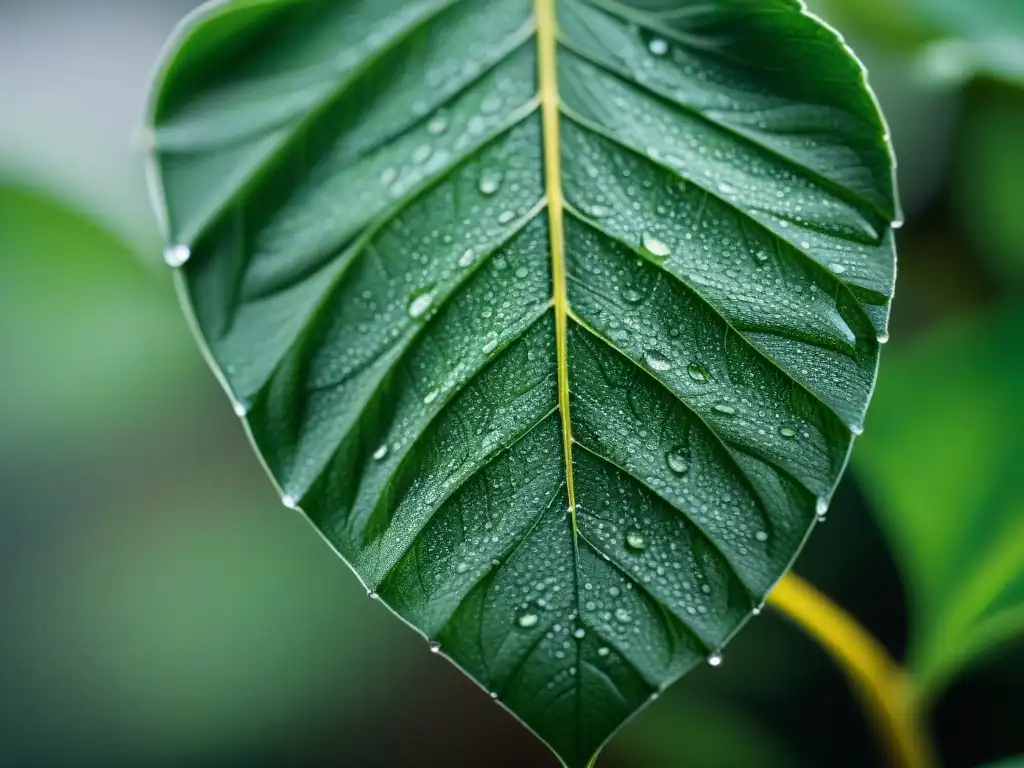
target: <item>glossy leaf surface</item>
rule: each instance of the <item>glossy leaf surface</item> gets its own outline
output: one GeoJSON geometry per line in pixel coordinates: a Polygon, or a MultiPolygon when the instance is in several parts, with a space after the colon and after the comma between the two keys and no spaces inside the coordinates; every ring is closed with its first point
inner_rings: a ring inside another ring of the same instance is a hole
{"type": "Polygon", "coordinates": [[[894,279],[892,163],[882,122],[857,63],[834,35],[789,0],[687,4],[664,0],[373,0],[285,2],[212,4],[185,25],[160,71],[153,106],[154,175],[174,263],[210,356],[285,500],[305,513],[375,594],[545,740],[569,766],[584,765],[622,721],[693,665],[717,653],[787,569],[836,484],[870,397],[894,279]]]}
{"type": "Polygon", "coordinates": [[[875,501],[905,577],[915,616],[908,666],[919,687],[932,694],[986,650],[1024,632],[1024,493],[1019,479],[1018,458],[1024,450],[1024,359],[1019,353],[1024,320],[1020,312],[1003,311],[980,321],[944,330],[887,362],[870,433],[857,453],[857,467],[875,501]]]}

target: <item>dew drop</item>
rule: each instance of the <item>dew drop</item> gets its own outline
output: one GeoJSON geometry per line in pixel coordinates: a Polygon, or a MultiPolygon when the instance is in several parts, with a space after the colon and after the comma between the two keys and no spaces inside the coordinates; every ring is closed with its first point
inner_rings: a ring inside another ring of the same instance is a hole
{"type": "Polygon", "coordinates": [[[887,329],[877,336],[877,340],[879,344],[884,344],[888,343],[890,337],[887,329]]]}
{"type": "Polygon", "coordinates": [[[816,502],[816,510],[815,508],[816,515],[819,521],[824,521],[828,511],[829,501],[824,497],[819,497],[816,502]]]}
{"type": "Polygon", "coordinates": [[[385,186],[389,186],[397,180],[398,176],[397,170],[393,168],[387,168],[381,173],[380,180],[381,184],[385,186]]]}
{"type": "Polygon", "coordinates": [[[484,354],[489,354],[493,352],[498,346],[498,342],[496,339],[492,339],[492,340],[486,343],[482,349],[484,354]]]}
{"type": "Polygon", "coordinates": [[[408,312],[411,318],[416,319],[420,318],[425,315],[433,303],[434,299],[434,294],[430,291],[425,291],[414,295],[408,307],[408,312]]]}
{"type": "Polygon", "coordinates": [[[717,651],[710,654],[707,658],[707,663],[713,667],[717,667],[721,665],[723,661],[723,657],[721,653],[717,651]]]}
{"type": "Polygon", "coordinates": [[[646,547],[646,543],[643,535],[635,531],[631,531],[626,534],[625,539],[627,546],[634,551],[643,551],[646,547]]]}
{"type": "Polygon", "coordinates": [[[648,233],[643,233],[642,238],[642,244],[645,250],[651,255],[660,260],[666,259],[670,255],[671,251],[665,243],[648,233]]]}
{"type": "Polygon", "coordinates": [[[243,418],[247,415],[248,411],[247,407],[243,404],[239,402],[235,402],[233,405],[233,409],[236,416],[243,418]]]}
{"type": "Polygon", "coordinates": [[[458,563],[455,569],[456,573],[463,574],[467,572],[470,568],[469,564],[463,561],[458,563]]]}
{"type": "Polygon", "coordinates": [[[836,262],[829,265],[830,269],[836,274],[842,274],[846,272],[846,267],[841,264],[836,262]]]}
{"type": "Polygon", "coordinates": [[[378,600],[379,596],[377,592],[370,588],[367,592],[367,597],[373,600],[378,600]]]}
{"type": "Polygon", "coordinates": [[[668,51],[669,45],[664,39],[658,38],[654,38],[650,40],[648,47],[651,53],[657,56],[664,56],[668,51]]]}
{"type": "Polygon", "coordinates": [[[672,450],[667,455],[667,463],[670,470],[677,475],[684,475],[689,469],[689,465],[684,456],[677,450],[672,450]]]}
{"type": "Polygon", "coordinates": [[[428,132],[433,135],[440,135],[444,133],[448,126],[447,117],[442,114],[438,114],[429,121],[426,127],[428,132]]]}
{"type": "Polygon", "coordinates": [[[515,217],[515,213],[511,211],[503,211],[499,216],[497,221],[501,224],[507,224],[511,222],[515,217]]]}
{"type": "Polygon", "coordinates": [[[586,633],[585,629],[581,628],[577,628],[574,632],[573,635],[577,640],[581,640],[585,637],[586,633]]]}
{"type": "Polygon", "coordinates": [[[475,259],[475,253],[473,249],[468,249],[463,253],[458,262],[459,266],[463,268],[467,268],[472,265],[475,259]]]}
{"type": "Polygon", "coordinates": [[[191,256],[191,251],[189,247],[184,245],[172,245],[167,247],[164,252],[164,260],[167,265],[173,268],[179,268],[185,265],[191,256]]]}
{"type": "Polygon", "coordinates": [[[644,361],[653,371],[666,371],[671,368],[671,364],[669,360],[657,350],[649,349],[644,353],[644,361]]]}
{"type": "Polygon", "coordinates": [[[732,406],[725,404],[717,404],[712,407],[717,413],[728,416],[732,416],[736,414],[736,409],[732,406]]]}
{"type": "Polygon", "coordinates": [[[767,541],[769,537],[767,532],[759,530],[755,533],[755,537],[758,541],[763,542],[767,541]]]}
{"type": "Polygon", "coordinates": [[[630,288],[627,288],[622,291],[623,298],[627,301],[631,303],[636,303],[642,301],[642,295],[634,289],[630,288]]]}
{"type": "Polygon", "coordinates": [[[621,623],[629,623],[632,617],[630,613],[627,609],[619,607],[615,612],[615,618],[621,623]]]}
{"type": "Polygon", "coordinates": [[[598,648],[597,652],[599,656],[603,657],[607,657],[610,653],[610,648],[603,646],[598,648]]]}
{"type": "Polygon", "coordinates": [[[284,495],[282,498],[282,502],[285,507],[289,509],[295,509],[298,503],[296,499],[290,495],[284,495]]]}
{"type": "Polygon", "coordinates": [[[412,158],[415,163],[425,163],[430,157],[432,153],[432,148],[428,145],[424,144],[417,148],[414,153],[412,158]]]}
{"type": "Polygon", "coordinates": [[[384,459],[388,455],[389,449],[387,445],[383,444],[372,455],[373,459],[379,461],[384,459]]]}
{"type": "Polygon", "coordinates": [[[430,641],[428,645],[430,652],[435,654],[439,654],[441,650],[441,646],[440,642],[436,641],[430,641]]]}
{"type": "Polygon", "coordinates": [[[494,195],[499,189],[503,178],[500,173],[485,172],[481,177],[479,181],[478,188],[481,193],[486,196],[494,195]]]}
{"type": "Polygon", "coordinates": [[[853,423],[855,424],[849,424],[848,426],[851,432],[855,436],[859,436],[863,434],[863,426],[860,424],[853,423]]]}
{"type": "Polygon", "coordinates": [[[435,389],[426,394],[423,400],[424,404],[428,405],[432,403],[436,400],[439,395],[439,390],[435,389]]]}
{"type": "Polygon", "coordinates": [[[520,616],[517,621],[518,625],[522,628],[527,629],[531,628],[537,625],[539,619],[537,615],[532,613],[525,613],[520,616]]]}
{"type": "Polygon", "coordinates": [[[796,430],[789,426],[781,426],[778,430],[779,435],[786,439],[794,439],[796,436],[796,430]]]}
{"type": "Polygon", "coordinates": [[[517,269],[515,273],[516,277],[520,279],[526,278],[529,274],[529,270],[526,266],[522,266],[517,269]]]}
{"type": "Polygon", "coordinates": [[[691,363],[687,369],[687,373],[692,380],[699,383],[707,382],[710,378],[710,373],[706,367],[699,363],[691,363]]]}

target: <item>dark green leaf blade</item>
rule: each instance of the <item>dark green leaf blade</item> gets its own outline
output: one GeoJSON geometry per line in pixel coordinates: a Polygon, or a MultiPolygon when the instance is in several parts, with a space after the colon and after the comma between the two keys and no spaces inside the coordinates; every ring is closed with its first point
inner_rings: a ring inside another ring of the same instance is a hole
{"type": "Polygon", "coordinates": [[[858,65],[836,37],[789,0],[752,4],[727,0],[680,11],[678,2],[577,0],[362,0],[279,2],[212,4],[185,26],[160,72],[154,104],[154,166],[170,248],[200,335],[288,506],[300,507],[375,594],[544,739],[570,765],[584,765],[622,721],[699,660],[716,655],[789,566],[839,478],[871,393],[895,273],[891,223],[898,218],[886,132],[858,65]]]}

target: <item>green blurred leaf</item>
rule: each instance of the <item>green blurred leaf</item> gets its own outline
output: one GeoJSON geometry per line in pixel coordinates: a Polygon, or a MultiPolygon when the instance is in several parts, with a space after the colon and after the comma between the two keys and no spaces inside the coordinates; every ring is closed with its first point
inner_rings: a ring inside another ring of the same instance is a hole
{"type": "Polygon", "coordinates": [[[957,157],[954,180],[951,187],[961,226],[971,240],[977,254],[987,261],[998,277],[1012,283],[1019,283],[1024,277],[1024,151],[1024,99],[986,100],[968,112],[963,120],[961,146],[957,157]]]}
{"type": "Polygon", "coordinates": [[[142,413],[156,410],[198,368],[185,363],[196,358],[181,328],[171,291],[143,268],[130,250],[118,239],[86,217],[58,201],[31,190],[0,184],[0,347],[6,360],[0,409],[0,443],[25,449],[37,446],[53,447],[87,441],[101,426],[109,434],[134,424],[142,413]]]}
{"type": "Polygon", "coordinates": [[[611,751],[622,756],[622,763],[633,768],[732,768],[736,766],[747,768],[791,768],[801,763],[787,746],[771,733],[759,726],[757,721],[737,708],[726,703],[691,696],[673,698],[648,709],[626,727],[611,751]]]}
{"type": "Polygon", "coordinates": [[[160,73],[154,100],[154,154],[169,252],[205,345],[288,505],[301,507],[375,594],[540,735],[570,766],[584,765],[615,729],[662,688],[722,647],[785,572],[835,487],[868,402],[894,280],[892,159],[882,122],[859,67],[842,44],[791,0],[751,3],[717,0],[680,16],[675,0],[558,0],[558,44],[552,2],[532,0],[296,2],[214,4],[184,27],[160,73]]]}
{"type": "Polygon", "coordinates": [[[886,358],[869,433],[857,450],[856,467],[872,495],[907,581],[914,614],[910,669],[921,688],[931,692],[993,645],[1024,631],[1024,485],[1020,481],[1019,461],[1024,449],[1024,355],[1020,354],[1024,315],[1014,309],[937,333],[912,348],[886,358]]]}

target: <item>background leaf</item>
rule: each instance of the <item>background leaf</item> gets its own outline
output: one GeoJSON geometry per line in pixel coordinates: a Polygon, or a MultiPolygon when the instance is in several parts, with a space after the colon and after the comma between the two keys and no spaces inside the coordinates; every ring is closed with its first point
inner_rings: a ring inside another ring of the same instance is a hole
{"type": "Polygon", "coordinates": [[[1024,493],[1017,466],[1024,433],[1024,357],[1018,353],[1024,318],[1018,310],[1009,310],[934,334],[886,361],[883,382],[876,396],[874,427],[858,449],[856,465],[872,494],[905,575],[914,611],[909,669],[920,687],[931,693],[986,650],[1024,630],[1024,493]]]}
{"type": "Polygon", "coordinates": [[[556,43],[553,3],[524,0],[213,4],[184,28],[158,79],[152,131],[170,265],[178,266],[199,332],[288,507],[300,507],[380,598],[538,733],[569,765],[584,765],[621,722],[704,657],[718,664],[719,651],[785,572],[817,517],[823,516],[870,397],[894,279],[892,224],[898,217],[886,131],[858,66],[837,38],[788,0],[756,6],[724,0],[680,16],[675,2],[560,0],[556,43]]]}

